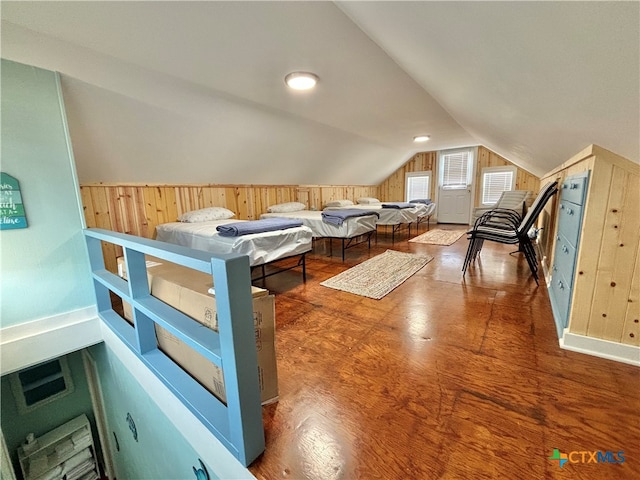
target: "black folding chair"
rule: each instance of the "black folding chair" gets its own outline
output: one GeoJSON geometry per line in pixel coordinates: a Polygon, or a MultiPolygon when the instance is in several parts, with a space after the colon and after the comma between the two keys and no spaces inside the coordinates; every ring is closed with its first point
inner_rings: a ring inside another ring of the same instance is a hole
{"type": "Polygon", "coordinates": [[[558,181],[548,183],[544,186],[523,219],[517,211],[505,209],[493,209],[487,212],[477,219],[472,229],[468,233],[469,245],[462,270],[464,275],[470,265],[479,255],[485,240],[506,244],[519,244],[519,250],[524,254],[535,281],[538,285],[538,264],[535,249],[528,234],[548,201],[558,190],[558,181]]]}

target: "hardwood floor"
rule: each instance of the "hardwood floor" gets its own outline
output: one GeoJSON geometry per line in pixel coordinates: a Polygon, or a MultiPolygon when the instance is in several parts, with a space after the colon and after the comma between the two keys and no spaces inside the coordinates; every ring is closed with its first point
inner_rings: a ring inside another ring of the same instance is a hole
{"type": "Polygon", "coordinates": [[[277,350],[280,400],[263,408],[267,450],[249,468],[258,479],[442,479],[640,479],[640,368],[559,349],[545,282],[537,288],[523,257],[508,254],[514,247],[485,243],[480,264],[472,267],[464,279],[461,270],[467,243],[464,237],[449,247],[406,242],[406,232],[399,242],[379,234],[377,245],[368,251],[365,245],[349,249],[344,264],[335,248],[331,259],[323,242],[318,242],[308,260],[306,285],[301,282],[299,272],[288,272],[266,279],[266,287],[276,294],[277,350]],[[380,301],[322,287],[320,282],[388,249],[434,255],[435,259],[380,301]],[[563,467],[549,458],[556,448],[561,453],[609,451],[624,458],[624,463],[594,463],[598,456],[573,453],[563,467]]]}

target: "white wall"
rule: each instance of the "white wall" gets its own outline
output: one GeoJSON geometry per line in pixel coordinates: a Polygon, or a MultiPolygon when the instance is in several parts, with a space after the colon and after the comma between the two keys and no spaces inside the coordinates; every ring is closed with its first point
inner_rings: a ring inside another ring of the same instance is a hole
{"type": "Polygon", "coordinates": [[[226,94],[199,87],[192,83],[117,60],[111,57],[4,22],[2,36],[4,57],[60,72],[80,183],[94,182],[292,184],[378,184],[411,156],[406,149],[394,149],[358,135],[226,94]]]}

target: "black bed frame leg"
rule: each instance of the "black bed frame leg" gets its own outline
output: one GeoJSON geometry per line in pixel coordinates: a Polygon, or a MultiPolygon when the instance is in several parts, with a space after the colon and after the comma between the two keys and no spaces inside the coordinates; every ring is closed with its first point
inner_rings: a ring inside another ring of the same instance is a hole
{"type": "Polygon", "coordinates": [[[303,283],[306,283],[306,254],[303,254],[302,257],[302,269],[303,283]]]}
{"type": "Polygon", "coordinates": [[[345,259],[345,240],[343,237],[342,242],[342,260],[344,263],[345,259]]]}

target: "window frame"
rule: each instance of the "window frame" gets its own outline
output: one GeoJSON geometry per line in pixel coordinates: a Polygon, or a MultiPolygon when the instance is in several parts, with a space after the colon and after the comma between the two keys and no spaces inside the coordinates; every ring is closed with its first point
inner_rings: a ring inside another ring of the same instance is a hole
{"type": "Polygon", "coordinates": [[[444,190],[460,190],[468,188],[474,184],[474,178],[473,180],[476,154],[476,147],[466,147],[461,148],[438,151],[438,187],[444,190]],[[458,188],[444,186],[444,162],[446,156],[459,154],[460,153],[467,153],[467,174],[466,183],[463,187],[461,184],[458,188]]]}
{"type": "Polygon", "coordinates": [[[405,172],[405,201],[408,202],[415,199],[409,197],[409,179],[417,177],[428,177],[427,185],[428,189],[428,194],[425,198],[431,198],[433,201],[432,194],[432,180],[433,178],[432,171],[423,171],[405,172]]]}
{"type": "Polygon", "coordinates": [[[42,406],[50,403],[74,392],[75,388],[70,369],[66,357],[60,357],[45,361],[31,367],[26,368],[11,374],[10,380],[11,388],[19,414],[26,414],[42,406]],[[25,394],[25,388],[22,383],[20,378],[20,374],[28,370],[36,368],[56,361],[60,364],[60,372],[58,378],[64,379],[65,389],[55,393],[36,402],[28,404],[25,394]]]}
{"type": "Polygon", "coordinates": [[[489,175],[493,173],[510,172],[512,175],[511,181],[511,185],[509,190],[502,190],[505,191],[513,191],[516,187],[517,167],[512,165],[504,165],[502,166],[486,167],[482,168],[481,173],[481,181],[480,204],[484,206],[494,205],[498,200],[490,202],[485,202],[485,175],[489,175]]]}

